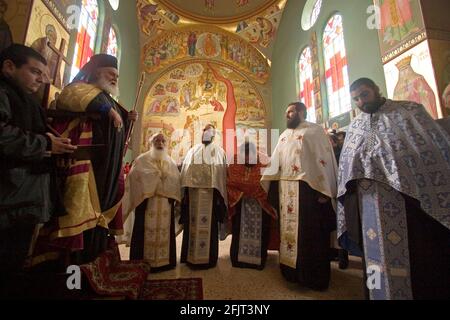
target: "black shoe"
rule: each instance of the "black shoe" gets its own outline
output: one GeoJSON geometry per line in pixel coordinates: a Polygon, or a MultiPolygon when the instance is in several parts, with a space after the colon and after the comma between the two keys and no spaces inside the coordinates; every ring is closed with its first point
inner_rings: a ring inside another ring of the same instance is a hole
{"type": "Polygon", "coordinates": [[[348,251],[341,249],[339,251],[339,269],[344,270],[348,268],[349,264],[349,262],[348,251]]]}

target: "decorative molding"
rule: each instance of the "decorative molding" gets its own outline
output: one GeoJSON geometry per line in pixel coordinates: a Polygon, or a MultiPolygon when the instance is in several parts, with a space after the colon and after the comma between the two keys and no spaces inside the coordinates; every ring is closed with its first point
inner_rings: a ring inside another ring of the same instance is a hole
{"type": "Polygon", "coordinates": [[[418,44],[427,39],[427,33],[428,32],[424,31],[423,32],[415,36],[415,37],[404,43],[398,47],[382,57],[382,61],[384,65],[385,64],[404,52],[418,44]]]}
{"type": "MultiPolygon", "coordinates": [[[[166,8],[171,11],[183,17],[200,23],[220,25],[227,24],[237,23],[248,19],[261,14],[266,10],[272,6],[277,4],[280,0],[267,0],[265,4],[261,5],[260,7],[255,10],[241,14],[237,14],[231,17],[210,16],[198,14],[187,11],[172,3],[168,0],[158,0],[154,2],[159,3],[166,8]]],[[[230,0],[225,0],[230,2],[230,0]]]]}

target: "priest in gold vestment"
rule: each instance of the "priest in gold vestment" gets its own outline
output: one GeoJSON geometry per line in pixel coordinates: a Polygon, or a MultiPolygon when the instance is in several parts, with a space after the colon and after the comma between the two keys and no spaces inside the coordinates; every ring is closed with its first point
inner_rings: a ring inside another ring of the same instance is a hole
{"type": "MultiPolygon", "coordinates": [[[[129,213],[134,216],[131,235],[130,260],[144,260],[150,264],[151,272],[164,271],[174,268],[176,264],[175,219],[175,206],[181,199],[180,174],[176,164],[167,153],[166,144],[166,139],[162,133],[156,133],[150,139],[150,150],[136,159],[126,181],[123,205],[126,220],[129,213]]],[[[125,233],[129,231],[125,227],[125,233]]]]}
{"type": "Polygon", "coordinates": [[[53,258],[62,258],[71,252],[70,260],[65,257],[66,263],[83,264],[93,261],[114,244],[114,236],[123,232],[121,205],[124,189],[122,161],[125,146],[126,132],[130,122],[137,119],[137,113],[133,111],[129,112],[120,106],[112,97],[119,95],[118,84],[118,66],[117,59],[111,55],[99,54],[93,56],[73,80],[61,93],[57,101],[57,109],[67,113],[67,117],[55,119],[52,124],[62,137],[71,139],[73,144],[90,151],[88,156],[78,157],[62,174],[65,183],[62,189],[65,214],[48,224],[41,234],[49,239],[41,239],[34,258],[34,264],[53,258]]]}

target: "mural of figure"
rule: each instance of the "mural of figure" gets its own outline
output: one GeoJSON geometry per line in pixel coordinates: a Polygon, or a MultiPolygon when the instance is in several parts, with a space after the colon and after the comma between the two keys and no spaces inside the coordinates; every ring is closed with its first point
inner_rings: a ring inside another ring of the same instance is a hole
{"type": "Polygon", "coordinates": [[[410,0],[381,0],[381,31],[383,35],[383,41],[391,45],[397,41],[401,41],[413,32],[417,31],[418,29],[414,22],[413,12],[411,7],[410,0]]]}
{"type": "Polygon", "coordinates": [[[152,34],[155,30],[159,24],[160,20],[157,14],[158,10],[157,9],[158,5],[150,4],[145,4],[139,1],[138,2],[138,9],[140,17],[141,24],[141,28],[144,33],[148,35],[152,35],[152,34]]]}
{"type": "Polygon", "coordinates": [[[236,0],[236,3],[238,7],[244,6],[249,3],[249,0],[236,0]]]}
{"type": "Polygon", "coordinates": [[[238,33],[242,31],[248,27],[248,25],[246,21],[242,21],[240,22],[239,22],[236,29],[236,33],[238,33]]]}
{"type": "Polygon", "coordinates": [[[260,40],[259,44],[264,47],[267,47],[270,43],[271,40],[275,33],[274,27],[272,23],[269,19],[262,17],[258,17],[257,16],[256,21],[259,27],[260,36],[260,40]]]}
{"type": "Polygon", "coordinates": [[[157,50],[154,54],[153,59],[153,64],[154,66],[158,66],[160,65],[161,57],[160,59],[160,54],[157,50]]]}
{"type": "Polygon", "coordinates": [[[438,119],[436,97],[432,89],[429,85],[424,76],[415,72],[411,65],[412,56],[408,56],[396,64],[399,71],[399,78],[394,91],[394,100],[404,100],[411,101],[422,104],[434,119],[438,119]]]}
{"type": "Polygon", "coordinates": [[[5,20],[4,21],[4,17],[8,9],[8,5],[7,4],[4,0],[0,0],[0,52],[4,49],[8,47],[13,43],[13,39],[11,31],[9,26],[5,20]]]}
{"type": "Polygon", "coordinates": [[[166,93],[164,86],[165,85],[159,84],[157,84],[154,91],[153,95],[155,96],[160,95],[165,95],[166,93]]]}
{"type": "Polygon", "coordinates": [[[210,104],[214,107],[214,111],[223,112],[225,111],[223,105],[214,97],[212,97],[211,101],[210,99],[210,104]]]}
{"type": "Polygon", "coordinates": [[[212,34],[208,33],[205,38],[204,45],[203,44],[204,54],[209,57],[213,57],[217,55],[216,43],[212,37],[212,34]]]}
{"type": "Polygon", "coordinates": [[[175,99],[171,98],[172,99],[169,99],[166,110],[166,113],[178,113],[179,111],[177,101],[175,99]]]}
{"type": "Polygon", "coordinates": [[[189,55],[193,57],[195,56],[195,53],[197,41],[197,37],[195,32],[191,32],[188,38],[188,40],[187,42],[189,55]]]}
{"type": "Polygon", "coordinates": [[[157,100],[155,101],[154,101],[150,109],[151,111],[151,113],[160,113],[162,111],[161,108],[161,101],[157,100]]]}
{"type": "Polygon", "coordinates": [[[227,59],[228,55],[228,37],[224,35],[222,35],[220,43],[221,49],[222,59],[227,59]]]}
{"type": "Polygon", "coordinates": [[[205,0],[205,9],[209,11],[213,11],[215,5],[215,1],[213,0],[205,0]]]}
{"type": "Polygon", "coordinates": [[[31,47],[37,51],[45,58],[47,62],[50,75],[53,84],[59,88],[61,88],[62,84],[60,71],[56,70],[58,59],[58,55],[46,44],[49,42],[54,46],[56,46],[58,38],[56,29],[54,25],[48,24],[45,29],[45,37],[42,37],[36,40],[32,43],[31,47]],[[56,72],[56,77],[54,77],[56,72]]]}

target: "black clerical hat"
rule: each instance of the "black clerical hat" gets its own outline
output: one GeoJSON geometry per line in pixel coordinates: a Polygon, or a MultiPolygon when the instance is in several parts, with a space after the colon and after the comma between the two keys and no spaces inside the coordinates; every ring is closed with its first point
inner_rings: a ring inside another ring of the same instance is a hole
{"type": "Polygon", "coordinates": [[[118,67],[118,63],[117,58],[111,55],[105,54],[99,54],[92,56],[88,63],[85,64],[80,71],[76,76],[72,82],[76,82],[83,81],[88,82],[90,77],[100,68],[111,67],[117,69],[118,67]]]}

